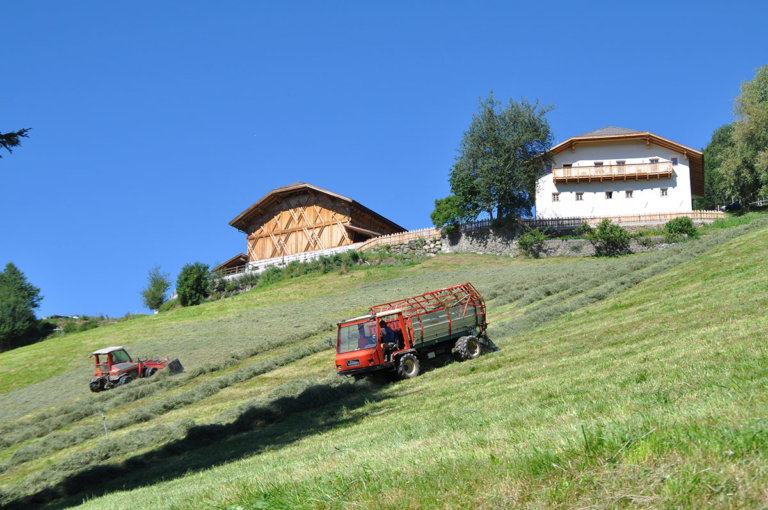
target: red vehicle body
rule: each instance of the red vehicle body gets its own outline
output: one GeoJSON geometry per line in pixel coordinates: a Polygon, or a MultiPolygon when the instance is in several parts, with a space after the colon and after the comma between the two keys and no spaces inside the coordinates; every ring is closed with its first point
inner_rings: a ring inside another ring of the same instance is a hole
{"type": "Polygon", "coordinates": [[[395,372],[402,378],[410,378],[418,375],[420,368],[419,360],[435,358],[438,354],[449,352],[459,361],[478,358],[484,346],[492,350],[497,349],[487,337],[486,307],[482,296],[469,282],[459,285],[388,303],[371,306],[369,314],[339,323],[336,341],[336,367],[338,375],[357,375],[380,370],[395,372]]]}
{"type": "Polygon", "coordinates": [[[95,369],[94,376],[90,381],[89,386],[92,392],[97,392],[126,384],[137,378],[150,377],[158,370],[168,367],[173,374],[181,373],[184,369],[178,359],[173,361],[166,358],[154,360],[150,359],[133,361],[125,349],[121,346],[116,346],[94,351],[90,357],[95,358],[95,369]]]}

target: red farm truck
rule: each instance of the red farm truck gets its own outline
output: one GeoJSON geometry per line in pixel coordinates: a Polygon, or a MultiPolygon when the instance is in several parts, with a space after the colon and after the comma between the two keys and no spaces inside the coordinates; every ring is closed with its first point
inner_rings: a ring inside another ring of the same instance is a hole
{"type": "Polygon", "coordinates": [[[497,349],[487,337],[486,307],[482,296],[469,282],[459,285],[388,303],[372,306],[369,314],[339,323],[336,342],[336,367],[338,375],[357,375],[382,370],[396,372],[399,377],[405,379],[417,376],[420,370],[420,359],[431,359],[441,354],[450,352],[459,361],[478,358],[484,346],[492,351],[497,349]]]}

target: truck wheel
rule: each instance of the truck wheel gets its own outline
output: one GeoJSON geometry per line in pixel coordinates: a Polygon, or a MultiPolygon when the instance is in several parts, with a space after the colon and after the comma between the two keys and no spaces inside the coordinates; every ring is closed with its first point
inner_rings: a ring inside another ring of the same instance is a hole
{"type": "Polygon", "coordinates": [[[149,367],[144,370],[144,377],[150,377],[153,375],[154,375],[157,370],[157,369],[153,367],[149,367]]]}
{"type": "Polygon", "coordinates": [[[117,386],[122,386],[127,384],[131,382],[133,379],[130,375],[125,375],[120,377],[118,381],[117,386]]]}
{"type": "Polygon", "coordinates": [[[90,390],[95,393],[95,392],[99,392],[105,390],[104,383],[105,382],[103,378],[94,378],[90,381],[89,386],[90,390]]]}
{"type": "Polygon", "coordinates": [[[408,353],[399,358],[397,372],[400,379],[409,379],[418,376],[420,369],[418,358],[413,353],[408,353]]]}
{"type": "Polygon", "coordinates": [[[480,344],[477,338],[473,336],[465,336],[458,339],[454,349],[454,356],[457,361],[463,361],[473,359],[475,359],[480,356],[481,352],[480,344]]]}

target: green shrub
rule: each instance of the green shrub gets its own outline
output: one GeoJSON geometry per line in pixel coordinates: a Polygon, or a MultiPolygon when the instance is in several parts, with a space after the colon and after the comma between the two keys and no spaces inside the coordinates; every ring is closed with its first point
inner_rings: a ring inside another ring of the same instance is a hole
{"type": "Polygon", "coordinates": [[[73,333],[78,331],[78,326],[76,323],[72,322],[67,322],[63,327],[63,332],[66,334],[73,333]]]}
{"type": "Polygon", "coordinates": [[[684,239],[686,236],[692,239],[698,237],[698,230],[689,217],[680,217],[670,221],[665,225],[664,230],[665,240],[668,242],[677,242],[684,239]]]}
{"type": "Polygon", "coordinates": [[[453,234],[457,232],[457,226],[453,224],[449,224],[444,227],[443,230],[444,235],[448,237],[452,236],[453,234]]]}
{"type": "Polygon", "coordinates": [[[618,225],[612,224],[611,219],[604,219],[594,230],[586,221],[578,229],[586,239],[592,243],[595,248],[596,256],[615,256],[626,252],[629,247],[630,236],[627,230],[618,225]]]}
{"type": "Polygon", "coordinates": [[[176,298],[169,300],[164,303],[159,307],[158,312],[164,312],[169,311],[178,306],[180,306],[179,302],[177,298],[176,298]]]}
{"type": "Polygon", "coordinates": [[[198,262],[191,264],[186,264],[182,269],[177,279],[177,292],[179,297],[179,301],[182,306],[191,306],[201,304],[206,298],[208,293],[210,274],[208,265],[198,262]]]}
{"type": "Polygon", "coordinates": [[[534,257],[538,257],[539,254],[547,237],[545,233],[536,228],[528,231],[521,235],[518,239],[518,246],[520,250],[525,256],[534,257]]]}
{"type": "Polygon", "coordinates": [[[97,322],[95,320],[91,319],[81,324],[77,327],[77,331],[82,332],[97,328],[98,326],[97,322]]]}

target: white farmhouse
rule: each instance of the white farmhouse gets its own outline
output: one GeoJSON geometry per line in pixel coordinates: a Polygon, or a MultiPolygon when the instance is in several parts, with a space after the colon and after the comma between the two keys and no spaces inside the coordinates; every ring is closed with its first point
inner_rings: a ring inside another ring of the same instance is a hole
{"type": "Polygon", "coordinates": [[[536,218],[621,216],[637,214],[666,213],[684,213],[692,211],[692,195],[704,196],[703,153],[649,132],[613,127],[607,127],[570,138],[552,148],[555,163],[537,183],[536,200],[536,218]]]}

